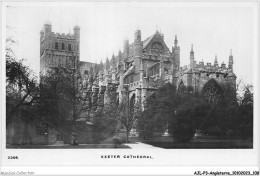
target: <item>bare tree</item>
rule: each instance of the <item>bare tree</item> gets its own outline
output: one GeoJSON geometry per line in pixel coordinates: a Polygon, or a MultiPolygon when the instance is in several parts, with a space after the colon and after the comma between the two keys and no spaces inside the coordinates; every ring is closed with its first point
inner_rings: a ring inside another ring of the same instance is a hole
{"type": "Polygon", "coordinates": [[[50,116],[56,116],[56,126],[58,131],[62,132],[62,128],[63,124],[61,122],[66,120],[71,121],[72,127],[72,131],[71,138],[72,144],[77,144],[76,121],[82,117],[87,118],[87,115],[92,109],[93,102],[91,98],[92,94],[92,89],[96,82],[98,70],[93,68],[89,73],[84,74],[80,73],[80,66],[78,62],[74,61],[73,66],[66,66],[60,65],[56,67],[49,70],[46,75],[42,75],[41,80],[41,89],[43,101],[49,99],[51,103],[45,102],[49,104],[49,107],[45,110],[52,109],[54,105],[57,107],[56,110],[50,112],[50,116]]]}
{"type": "Polygon", "coordinates": [[[141,115],[142,110],[141,107],[141,102],[139,101],[135,103],[134,108],[135,109],[131,109],[128,101],[123,101],[118,105],[114,103],[115,104],[110,104],[110,106],[104,108],[104,112],[109,118],[114,119],[122,125],[126,132],[126,143],[130,142],[129,141],[129,134],[131,130],[134,126],[138,119],[141,115]]]}
{"type": "Polygon", "coordinates": [[[24,65],[24,59],[18,60],[15,55],[13,51],[12,46],[16,43],[11,37],[6,38],[6,51],[5,55],[6,59],[6,125],[7,127],[14,122],[18,125],[18,129],[16,129],[17,133],[20,137],[12,142],[21,144],[24,137],[21,134],[19,123],[22,121],[25,123],[24,135],[28,136],[28,123],[33,119],[27,118],[22,118],[26,113],[21,114],[21,111],[27,111],[28,107],[34,103],[38,96],[39,91],[38,87],[37,78],[32,71],[28,66],[24,65]]]}

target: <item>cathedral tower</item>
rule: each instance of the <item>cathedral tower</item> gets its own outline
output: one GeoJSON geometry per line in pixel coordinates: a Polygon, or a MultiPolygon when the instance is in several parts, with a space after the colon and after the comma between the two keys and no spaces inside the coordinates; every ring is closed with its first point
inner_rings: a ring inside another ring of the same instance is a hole
{"type": "Polygon", "coordinates": [[[40,74],[46,74],[46,71],[52,68],[60,66],[62,67],[73,68],[77,67],[79,61],[80,53],[80,47],[79,49],[80,43],[80,30],[79,26],[75,26],[74,29],[74,33],[72,34],[56,33],[52,32],[52,26],[50,22],[47,22],[44,26],[40,33],[40,74]]]}

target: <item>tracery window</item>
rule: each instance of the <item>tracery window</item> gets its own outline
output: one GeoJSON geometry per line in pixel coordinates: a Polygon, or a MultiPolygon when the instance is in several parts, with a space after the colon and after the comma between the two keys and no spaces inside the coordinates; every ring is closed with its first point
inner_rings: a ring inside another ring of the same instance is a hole
{"type": "Polygon", "coordinates": [[[163,45],[161,43],[157,42],[156,42],[152,45],[151,50],[152,54],[157,55],[159,55],[163,53],[163,45]]]}
{"type": "Polygon", "coordinates": [[[208,102],[212,104],[217,104],[220,100],[222,93],[222,91],[220,87],[214,79],[212,79],[208,81],[204,86],[202,92],[203,95],[208,102]]]}
{"type": "Polygon", "coordinates": [[[146,76],[150,77],[153,76],[157,74],[159,74],[160,67],[160,63],[157,63],[155,64],[149,68],[148,69],[148,75],[146,76]]]}

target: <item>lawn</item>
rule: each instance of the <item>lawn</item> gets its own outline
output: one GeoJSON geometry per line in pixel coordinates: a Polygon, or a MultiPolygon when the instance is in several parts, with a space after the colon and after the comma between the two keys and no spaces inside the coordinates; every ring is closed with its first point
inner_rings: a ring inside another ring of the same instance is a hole
{"type": "MultiPolygon", "coordinates": [[[[7,149],[115,149],[115,145],[113,144],[85,144],[73,145],[65,144],[63,145],[9,145],[8,144],[7,149]]],[[[123,149],[129,149],[130,147],[126,145],[122,144],[123,145],[118,146],[118,148],[123,149]]]]}
{"type": "Polygon", "coordinates": [[[155,146],[167,149],[252,149],[253,147],[253,141],[251,140],[247,140],[233,139],[235,140],[229,139],[223,139],[205,138],[207,139],[201,138],[193,139],[193,140],[187,143],[180,143],[174,142],[173,138],[171,137],[156,137],[156,138],[148,140],[142,140],[141,142],[155,146]]]}

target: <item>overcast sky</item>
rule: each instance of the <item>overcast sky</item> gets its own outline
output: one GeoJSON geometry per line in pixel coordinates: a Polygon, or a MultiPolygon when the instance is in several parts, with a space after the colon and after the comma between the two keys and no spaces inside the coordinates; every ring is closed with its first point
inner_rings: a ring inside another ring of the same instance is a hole
{"type": "Polygon", "coordinates": [[[166,43],[169,48],[174,45],[174,36],[177,34],[180,48],[180,56],[181,66],[185,65],[189,63],[189,54],[192,43],[194,47],[195,57],[196,61],[213,62],[216,54],[220,65],[224,61],[227,65],[230,52],[232,48],[234,59],[234,71],[238,78],[247,83],[253,83],[253,60],[255,55],[256,41],[256,11],[252,7],[255,5],[251,3],[197,3],[190,3],[126,2],[122,3],[114,2],[93,2],[91,3],[81,3],[67,4],[63,3],[49,4],[44,3],[18,4],[19,3],[11,4],[6,8],[6,23],[9,28],[7,35],[11,34],[18,43],[15,50],[18,58],[27,58],[27,63],[38,75],[40,60],[40,30],[48,19],[52,24],[53,32],[68,33],[73,31],[73,26],[77,24],[81,28],[80,49],[80,60],[99,63],[102,58],[104,62],[107,56],[110,58],[114,52],[117,56],[119,49],[123,49],[123,39],[128,38],[132,44],[134,36],[134,32],[138,27],[141,31],[143,40],[156,32],[156,28],[163,33],[166,43]]]}

